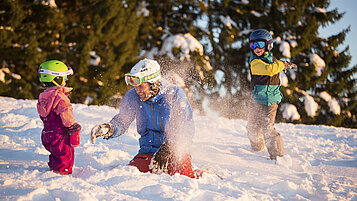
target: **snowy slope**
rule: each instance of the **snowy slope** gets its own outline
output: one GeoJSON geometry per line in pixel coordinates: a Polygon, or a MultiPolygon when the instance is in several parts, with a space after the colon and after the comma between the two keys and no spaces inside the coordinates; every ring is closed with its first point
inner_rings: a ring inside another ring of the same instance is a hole
{"type": "Polygon", "coordinates": [[[111,140],[98,139],[95,145],[90,144],[89,133],[94,125],[108,121],[117,113],[115,109],[103,106],[74,105],[75,118],[83,125],[81,144],[80,148],[76,148],[74,173],[70,176],[60,176],[49,171],[47,164],[49,153],[41,146],[40,135],[42,128],[42,123],[36,112],[36,101],[30,100],[22,100],[0,97],[0,200],[188,200],[196,201],[217,200],[357,200],[357,130],[322,126],[315,126],[284,124],[276,124],[277,129],[283,136],[287,155],[279,159],[277,164],[267,159],[268,155],[266,149],[259,153],[255,153],[250,150],[245,128],[246,121],[203,116],[195,116],[196,134],[193,140],[192,154],[194,166],[200,168],[209,166],[225,179],[223,180],[212,174],[205,174],[201,179],[192,179],[179,175],[169,176],[164,174],[160,175],[141,173],[134,167],[125,166],[138,151],[138,135],[133,123],[127,133],[121,137],[111,140]]]}

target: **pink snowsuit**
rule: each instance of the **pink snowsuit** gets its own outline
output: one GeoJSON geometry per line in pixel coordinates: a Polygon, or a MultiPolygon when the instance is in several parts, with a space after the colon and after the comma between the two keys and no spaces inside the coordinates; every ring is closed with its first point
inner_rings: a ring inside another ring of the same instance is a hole
{"type": "Polygon", "coordinates": [[[41,119],[43,121],[44,125],[42,132],[41,138],[43,146],[50,152],[48,166],[49,164],[50,169],[57,173],[65,175],[67,174],[71,174],[74,161],[74,148],[71,144],[70,139],[70,135],[76,135],[78,138],[78,147],[79,143],[79,133],[81,129],[81,126],[75,122],[72,106],[68,97],[71,88],[63,87],[53,87],[46,90],[40,94],[37,105],[37,109],[41,119]]]}

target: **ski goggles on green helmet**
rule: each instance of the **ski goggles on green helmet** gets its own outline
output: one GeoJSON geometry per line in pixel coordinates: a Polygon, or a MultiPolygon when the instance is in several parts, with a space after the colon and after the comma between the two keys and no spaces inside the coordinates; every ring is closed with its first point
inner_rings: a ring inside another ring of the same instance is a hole
{"type": "Polygon", "coordinates": [[[261,49],[265,47],[266,46],[266,42],[264,41],[256,41],[254,42],[250,42],[250,47],[253,51],[254,50],[257,48],[261,49]]]}
{"type": "Polygon", "coordinates": [[[156,73],[151,74],[147,76],[142,77],[134,75],[129,74],[125,74],[125,81],[127,85],[130,85],[136,87],[140,85],[144,82],[149,82],[153,79],[159,76],[160,76],[160,72],[156,72],[156,73]]]}
{"type": "Polygon", "coordinates": [[[68,70],[64,72],[57,72],[46,69],[39,69],[39,74],[45,74],[52,75],[58,77],[56,76],[64,77],[65,81],[67,81],[67,75],[73,75],[73,71],[71,67],[68,66],[68,68],[67,66],[68,70]]]}

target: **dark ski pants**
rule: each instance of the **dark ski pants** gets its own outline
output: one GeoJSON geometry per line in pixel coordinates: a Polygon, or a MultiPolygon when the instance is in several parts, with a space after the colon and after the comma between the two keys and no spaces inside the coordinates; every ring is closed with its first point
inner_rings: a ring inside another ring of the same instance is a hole
{"type": "Polygon", "coordinates": [[[284,156],[284,150],[283,141],[281,135],[276,130],[274,124],[277,111],[278,107],[278,104],[274,104],[269,106],[261,104],[250,103],[249,107],[248,122],[246,127],[251,146],[253,151],[262,151],[266,145],[269,154],[271,159],[276,159],[277,156],[284,156]]]}

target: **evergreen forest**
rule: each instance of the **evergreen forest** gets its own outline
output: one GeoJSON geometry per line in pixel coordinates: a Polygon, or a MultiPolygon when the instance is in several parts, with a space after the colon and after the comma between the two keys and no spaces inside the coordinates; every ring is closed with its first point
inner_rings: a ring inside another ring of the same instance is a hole
{"type": "Polygon", "coordinates": [[[353,128],[357,128],[357,65],[351,63],[351,57],[348,46],[341,50],[341,46],[350,30],[350,26],[335,32],[326,38],[320,37],[319,29],[338,22],[345,15],[336,8],[330,8],[330,0],[143,0],[33,0],[1,0],[0,8],[0,95],[20,99],[37,99],[43,88],[38,78],[38,68],[42,62],[53,59],[60,60],[73,68],[74,75],[69,76],[68,86],[73,87],[71,102],[92,105],[106,105],[118,107],[122,98],[131,87],[125,84],[124,75],[142,58],[152,58],[159,62],[167,78],[183,87],[194,109],[204,116],[206,106],[223,117],[246,119],[247,107],[250,94],[250,73],[248,61],[250,56],[249,35],[253,30],[262,28],[270,31],[274,39],[273,55],[277,58],[290,61],[298,65],[297,69],[290,69],[281,74],[283,98],[276,122],[285,122],[309,124],[321,124],[353,128]],[[178,46],[168,51],[164,48],[170,39],[176,36],[197,40],[203,48],[184,51],[185,47],[178,46]],[[300,118],[285,118],[283,110],[291,106],[300,114],[300,118]],[[315,109],[305,108],[313,105],[315,109]]]}

